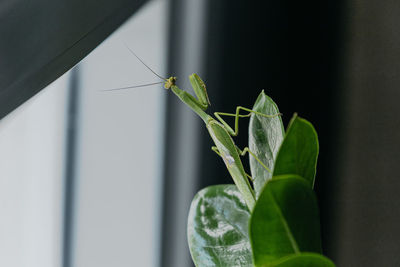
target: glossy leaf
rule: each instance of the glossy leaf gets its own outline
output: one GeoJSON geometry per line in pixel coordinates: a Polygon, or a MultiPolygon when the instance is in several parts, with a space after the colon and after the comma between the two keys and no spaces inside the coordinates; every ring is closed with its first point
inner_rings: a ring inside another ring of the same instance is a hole
{"type": "MultiPolygon", "coordinates": [[[[252,113],[249,124],[249,149],[272,171],[274,166],[274,162],[284,136],[284,129],[281,116],[270,118],[263,117],[252,113]]],[[[258,197],[267,180],[272,177],[272,173],[267,171],[254,157],[250,156],[250,168],[253,179],[254,177],[254,189],[257,197],[258,197]]],[[[269,97],[262,91],[258,97],[253,107],[253,110],[265,114],[273,115],[279,113],[278,107],[270,97],[269,97]]]]}
{"type": "Polygon", "coordinates": [[[312,253],[302,253],[298,254],[285,257],[282,258],[273,263],[267,263],[261,266],[266,267],[335,267],[335,265],[332,261],[320,254],[312,253]]]}
{"type": "Polygon", "coordinates": [[[188,220],[188,239],[190,251],[194,262],[197,267],[225,267],[242,267],[252,267],[252,256],[248,233],[248,225],[250,213],[244,200],[239,191],[235,185],[218,185],[208,187],[197,193],[192,202],[188,220]]]}
{"type": "Polygon", "coordinates": [[[275,177],[268,181],[255,205],[250,221],[250,238],[252,247],[255,266],[266,266],[265,263],[271,263],[285,256],[302,252],[312,252],[321,253],[320,226],[317,202],[314,193],[305,179],[295,175],[284,175],[279,177],[275,177]]]}
{"type": "Polygon", "coordinates": [[[296,174],[306,179],[311,185],[313,187],[315,178],[317,161],[319,148],[317,133],[311,123],[299,117],[295,114],[289,124],[286,134],[276,158],[273,176],[277,176],[285,174],[296,174]]]}

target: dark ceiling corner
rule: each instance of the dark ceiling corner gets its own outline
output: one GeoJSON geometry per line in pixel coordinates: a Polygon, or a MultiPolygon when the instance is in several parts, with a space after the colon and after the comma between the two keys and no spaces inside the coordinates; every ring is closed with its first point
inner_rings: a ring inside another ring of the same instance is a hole
{"type": "Polygon", "coordinates": [[[147,0],[116,0],[112,1],[102,0],[39,0],[35,1],[9,0],[0,3],[0,34],[1,38],[0,45],[0,119],[9,113],[75,65],[89,53],[136,11],[147,0]]]}

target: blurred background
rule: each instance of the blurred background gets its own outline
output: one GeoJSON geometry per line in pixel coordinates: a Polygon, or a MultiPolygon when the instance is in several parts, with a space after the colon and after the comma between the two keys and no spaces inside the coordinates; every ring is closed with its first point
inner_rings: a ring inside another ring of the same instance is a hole
{"type": "MultiPolygon", "coordinates": [[[[186,220],[191,200],[198,190],[210,184],[232,183],[223,163],[211,150],[211,141],[200,119],[160,85],[110,92],[105,89],[157,82],[157,78],[129,52],[129,47],[162,76],[177,75],[180,87],[190,90],[187,76],[195,71],[205,80],[212,105],[209,111],[233,112],[237,105],[251,107],[262,89],[277,102],[286,125],[294,112],[312,122],[320,137],[320,154],[315,187],[320,205],[324,254],[333,259],[338,266],[400,266],[400,164],[400,124],[398,100],[400,96],[400,1],[354,0],[298,1],[156,0],[146,1],[40,0],[33,2],[19,0],[0,3],[0,200],[0,266],[21,267],[106,267],[110,266],[193,267],[186,241],[186,220]]],[[[247,121],[240,123],[240,135],[234,139],[240,148],[247,146],[247,121]]]]}

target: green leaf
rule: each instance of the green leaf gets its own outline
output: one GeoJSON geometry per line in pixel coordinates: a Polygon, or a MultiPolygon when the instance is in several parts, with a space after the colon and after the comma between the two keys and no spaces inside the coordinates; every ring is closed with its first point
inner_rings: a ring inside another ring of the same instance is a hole
{"type": "MultiPolygon", "coordinates": [[[[284,129],[281,116],[270,118],[263,117],[252,113],[249,124],[249,149],[272,171],[274,167],[274,162],[284,136],[284,129]]],[[[250,156],[250,168],[252,176],[255,178],[254,183],[254,189],[257,197],[258,197],[267,180],[268,180],[272,177],[272,173],[267,171],[254,157],[250,156]]],[[[278,107],[270,97],[269,97],[262,91],[258,97],[253,107],[253,110],[265,114],[274,115],[279,113],[278,107]]]]}
{"type": "Polygon", "coordinates": [[[188,219],[188,242],[192,258],[196,266],[201,267],[225,267],[238,266],[248,267],[253,266],[252,261],[252,256],[248,233],[248,225],[250,213],[242,196],[235,185],[218,185],[208,187],[197,193],[192,202],[188,219]]]}
{"type": "Polygon", "coordinates": [[[298,118],[296,113],[289,124],[286,135],[276,158],[273,176],[276,176],[286,174],[295,174],[305,178],[311,185],[313,187],[315,178],[317,161],[319,148],[317,133],[311,123],[299,117],[298,118]]]}
{"type": "Polygon", "coordinates": [[[301,253],[299,254],[293,255],[281,258],[281,259],[273,263],[263,265],[263,267],[335,267],[335,265],[331,260],[327,258],[322,255],[314,253],[301,253]]]}
{"type": "Polygon", "coordinates": [[[320,226],[317,201],[313,191],[306,180],[296,175],[284,175],[279,177],[275,177],[267,182],[254,208],[250,221],[250,238],[255,266],[260,267],[273,262],[285,256],[302,252],[312,252],[321,253],[320,226]]]}

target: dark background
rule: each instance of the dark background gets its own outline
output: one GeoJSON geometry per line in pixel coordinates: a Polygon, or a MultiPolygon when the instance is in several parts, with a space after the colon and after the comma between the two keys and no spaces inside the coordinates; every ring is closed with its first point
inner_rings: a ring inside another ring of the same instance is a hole
{"type": "MultiPolygon", "coordinates": [[[[399,198],[397,193],[400,188],[398,175],[400,123],[398,101],[400,94],[400,30],[400,1],[329,1],[208,1],[205,14],[207,25],[203,38],[205,43],[203,53],[205,59],[202,68],[212,104],[210,111],[234,112],[236,105],[251,107],[260,90],[264,89],[278,104],[286,125],[294,112],[309,120],[315,125],[320,141],[320,152],[315,189],[319,199],[324,253],[335,261],[338,266],[398,266],[400,262],[399,198]]],[[[197,188],[217,183],[231,183],[229,175],[210,150],[211,142],[205,129],[201,128],[200,169],[197,188]]],[[[171,27],[173,31],[170,44],[171,51],[170,69],[177,68],[179,74],[180,49],[175,47],[183,31],[178,31],[183,19],[179,14],[182,1],[173,1],[171,27]]],[[[239,135],[235,140],[241,148],[247,145],[246,122],[242,122],[239,135]]],[[[176,148],[176,125],[170,127],[167,139],[176,148]]],[[[165,266],[173,266],[170,252],[174,249],[170,248],[163,253],[165,266]]],[[[169,120],[177,115],[174,99],[169,99],[169,120]]],[[[173,182],[174,177],[167,172],[167,182],[173,182]]],[[[167,147],[166,155],[170,155],[174,149],[167,147]]],[[[173,225],[163,230],[173,231],[173,225]]],[[[175,159],[168,159],[172,165],[175,159]]]]}
{"type": "MultiPolygon", "coordinates": [[[[210,111],[233,112],[238,104],[251,107],[260,90],[264,89],[278,104],[286,125],[294,111],[313,123],[319,135],[320,151],[316,188],[320,206],[324,252],[340,266],[400,266],[400,226],[399,171],[399,131],[400,125],[398,101],[400,94],[400,30],[400,1],[355,0],[319,1],[204,1],[204,11],[192,7],[195,1],[171,0],[169,34],[169,70],[179,77],[189,58],[181,56],[188,48],[187,35],[198,30],[187,22],[191,16],[200,16],[204,22],[200,38],[201,50],[192,52],[202,56],[197,65],[208,87],[212,105],[210,111]]],[[[55,7],[52,1],[41,0],[27,7],[24,1],[5,1],[0,6],[0,113],[2,117],[78,62],[139,7],[143,1],[126,1],[102,2],[86,0],[74,5],[60,0],[55,7]]],[[[162,266],[186,266],[186,263],[178,263],[172,258],[177,247],[170,239],[179,231],[177,222],[186,218],[168,215],[175,209],[174,192],[170,185],[174,183],[177,165],[176,158],[166,156],[163,229],[162,266]]],[[[210,184],[231,183],[227,172],[210,149],[211,143],[205,129],[199,126],[198,146],[199,172],[195,186],[198,190],[210,184]]],[[[190,146],[177,139],[185,129],[174,120],[180,111],[175,99],[168,97],[166,155],[173,155],[173,149],[190,146]]],[[[241,134],[235,139],[240,147],[246,146],[247,134],[241,134]]],[[[246,133],[246,123],[241,123],[240,133],[246,133]]]]}

